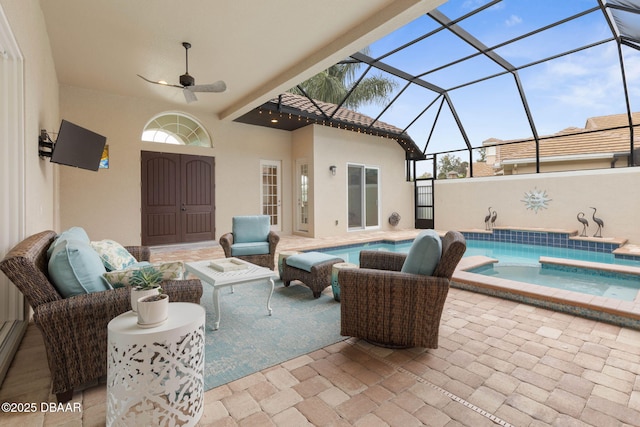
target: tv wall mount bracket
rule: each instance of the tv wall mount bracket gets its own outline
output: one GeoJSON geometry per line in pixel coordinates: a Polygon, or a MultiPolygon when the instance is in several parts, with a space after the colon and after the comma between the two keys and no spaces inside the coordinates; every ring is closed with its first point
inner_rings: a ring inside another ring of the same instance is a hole
{"type": "Polygon", "coordinates": [[[54,141],[52,141],[45,129],[41,129],[41,131],[38,140],[38,154],[41,159],[50,158],[52,157],[52,154],[54,145],[54,141]]]}

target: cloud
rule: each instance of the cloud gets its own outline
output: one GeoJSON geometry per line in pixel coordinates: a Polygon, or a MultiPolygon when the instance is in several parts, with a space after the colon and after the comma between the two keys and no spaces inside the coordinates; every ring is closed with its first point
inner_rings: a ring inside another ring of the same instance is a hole
{"type": "Polygon", "coordinates": [[[511,27],[522,23],[524,21],[519,16],[515,15],[511,15],[505,22],[505,23],[507,27],[511,27]]]}

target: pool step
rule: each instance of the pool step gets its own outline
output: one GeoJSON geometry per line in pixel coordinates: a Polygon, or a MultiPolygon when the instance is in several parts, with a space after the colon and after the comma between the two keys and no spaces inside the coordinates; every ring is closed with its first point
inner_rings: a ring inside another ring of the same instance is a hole
{"type": "Polygon", "coordinates": [[[577,260],[560,258],[548,257],[539,257],[540,264],[547,264],[564,266],[585,269],[603,271],[628,275],[632,275],[640,277],[640,268],[636,267],[616,264],[611,264],[577,260]]]}

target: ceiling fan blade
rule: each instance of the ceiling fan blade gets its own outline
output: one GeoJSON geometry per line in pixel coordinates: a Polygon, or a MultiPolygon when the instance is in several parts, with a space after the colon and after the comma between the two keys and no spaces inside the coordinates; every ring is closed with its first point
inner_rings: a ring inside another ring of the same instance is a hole
{"type": "Polygon", "coordinates": [[[226,89],[226,83],[221,80],[211,84],[199,85],[193,85],[188,88],[193,92],[224,92],[226,89]]]}
{"type": "Polygon", "coordinates": [[[186,102],[189,103],[196,101],[197,101],[197,98],[190,88],[184,88],[183,91],[183,93],[185,97],[186,102]]]}
{"type": "Polygon", "coordinates": [[[171,84],[165,83],[167,82],[155,81],[151,80],[141,75],[137,74],[137,76],[146,81],[150,83],[159,85],[166,86],[181,88],[181,89],[184,87],[182,86],[171,84]]]}

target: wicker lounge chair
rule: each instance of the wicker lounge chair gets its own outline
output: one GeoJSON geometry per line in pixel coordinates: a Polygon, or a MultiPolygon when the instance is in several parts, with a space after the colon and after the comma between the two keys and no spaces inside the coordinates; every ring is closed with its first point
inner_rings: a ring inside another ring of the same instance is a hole
{"type": "Polygon", "coordinates": [[[254,216],[237,216],[233,218],[232,232],[224,234],[220,237],[219,242],[222,247],[227,258],[232,257],[239,258],[251,263],[274,270],[275,266],[275,258],[276,248],[280,238],[276,232],[270,230],[270,217],[266,215],[256,215],[254,216]]]}
{"type": "MultiPolygon", "coordinates": [[[[33,311],[33,320],[42,333],[52,380],[52,390],[61,404],[72,399],[74,389],[106,376],[107,372],[107,326],[109,321],[120,314],[130,310],[130,288],[122,288],[62,298],[49,279],[47,264],[47,249],[57,235],[54,231],[44,231],[27,238],[15,246],[0,263],[0,268],[25,296],[33,311]]],[[[198,279],[166,281],[161,284],[171,301],[177,301],[199,303],[202,293],[202,285],[198,279]]],[[[135,246],[126,248],[139,261],[148,261],[150,253],[147,247],[135,246]]]]}
{"type": "Polygon", "coordinates": [[[460,232],[449,231],[442,240],[442,256],[432,276],[404,273],[400,272],[407,254],[387,252],[365,251],[360,252],[360,268],[340,270],[338,278],[341,290],[341,335],[359,337],[378,345],[395,348],[410,347],[437,348],[440,319],[448,291],[451,277],[456,267],[466,250],[466,241],[460,232]]]}

